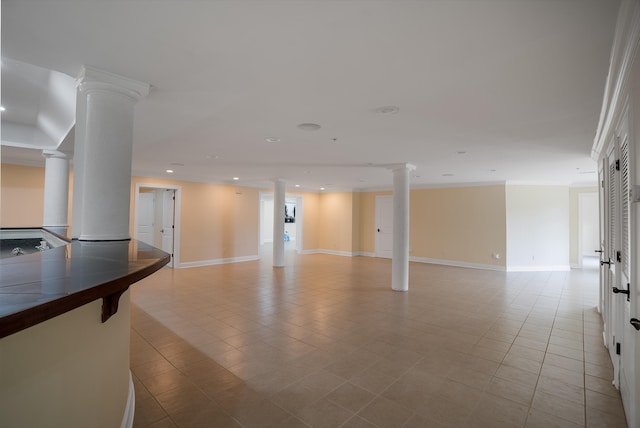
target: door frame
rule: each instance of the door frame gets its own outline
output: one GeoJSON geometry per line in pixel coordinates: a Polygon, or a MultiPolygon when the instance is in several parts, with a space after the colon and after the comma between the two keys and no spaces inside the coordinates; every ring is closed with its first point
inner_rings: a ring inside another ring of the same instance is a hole
{"type": "Polygon", "coordinates": [[[181,220],[181,208],[182,186],[165,184],[141,183],[136,183],[134,193],[134,220],[133,231],[134,239],[137,239],[138,213],[138,204],[140,192],[140,188],[148,188],[170,190],[175,190],[174,213],[174,229],[173,254],[170,263],[166,266],[174,268],[180,268],[180,254],[181,220]]]}
{"type": "MultiPolygon", "coordinates": [[[[296,210],[296,232],[295,249],[297,254],[303,253],[303,237],[304,229],[303,225],[304,217],[304,196],[297,194],[287,194],[285,191],[285,203],[287,200],[291,201],[295,198],[296,210]]],[[[258,241],[259,257],[262,258],[262,228],[263,206],[263,200],[274,200],[274,192],[263,191],[259,192],[258,211],[259,209],[258,218],[258,241]]]]}

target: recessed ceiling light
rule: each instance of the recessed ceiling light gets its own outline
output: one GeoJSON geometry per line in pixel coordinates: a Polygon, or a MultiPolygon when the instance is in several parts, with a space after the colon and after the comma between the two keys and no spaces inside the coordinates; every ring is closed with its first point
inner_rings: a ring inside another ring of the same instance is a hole
{"type": "Polygon", "coordinates": [[[297,128],[307,131],[316,131],[322,127],[318,124],[314,123],[302,123],[298,125],[297,124],[297,128]]]}
{"type": "Polygon", "coordinates": [[[269,143],[276,143],[282,141],[278,138],[274,137],[269,137],[265,138],[265,141],[269,143]]]}
{"type": "Polygon", "coordinates": [[[301,186],[298,184],[296,184],[295,187],[298,188],[301,186]]]}
{"type": "Polygon", "coordinates": [[[176,166],[184,166],[184,164],[182,163],[177,163],[173,162],[175,163],[171,163],[171,165],[176,166]]]}
{"type": "Polygon", "coordinates": [[[167,169],[166,172],[169,173],[174,173],[174,171],[170,169],[167,169]]]}
{"type": "Polygon", "coordinates": [[[446,174],[442,174],[442,176],[449,177],[454,176],[454,174],[450,173],[444,173],[446,174]]]}
{"type": "Polygon", "coordinates": [[[0,111],[4,111],[7,109],[3,106],[0,106],[0,111]]]}
{"type": "Polygon", "coordinates": [[[468,152],[464,151],[457,151],[456,153],[460,155],[466,154],[468,152]]]}
{"type": "Polygon", "coordinates": [[[323,187],[320,188],[321,191],[326,189],[323,187]]]}
{"type": "Polygon", "coordinates": [[[495,172],[498,170],[494,169],[490,169],[489,172],[495,172]]]}
{"type": "Polygon", "coordinates": [[[219,156],[217,155],[206,155],[205,158],[208,159],[219,159],[219,156]]]}
{"type": "Polygon", "coordinates": [[[233,177],[234,182],[235,181],[237,181],[241,178],[237,177],[233,177]]]}
{"type": "Polygon", "coordinates": [[[399,108],[396,106],[383,106],[373,110],[375,113],[388,115],[393,114],[395,114],[399,112],[399,108]]]}
{"type": "Polygon", "coordinates": [[[304,173],[307,174],[311,174],[311,171],[309,170],[305,170],[304,173]]]}

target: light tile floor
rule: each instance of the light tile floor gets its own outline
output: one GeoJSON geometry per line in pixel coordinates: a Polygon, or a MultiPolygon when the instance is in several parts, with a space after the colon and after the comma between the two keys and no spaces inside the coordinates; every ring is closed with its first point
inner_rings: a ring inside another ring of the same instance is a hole
{"type": "Polygon", "coordinates": [[[132,287],[131,365],[136,391],[135,427],[493,427],[626,427],[619,393],[611,386],[612,368],[601,338],[602,321],[596,310],[598,270],[589,269],[566,272],[508,273],[411,263],[409,293],[390,291],[390,260],[372,258],[287,254],[287,267],[274,269],[269,256],[259,261],[186,269],[164,269],[132,287]]]}

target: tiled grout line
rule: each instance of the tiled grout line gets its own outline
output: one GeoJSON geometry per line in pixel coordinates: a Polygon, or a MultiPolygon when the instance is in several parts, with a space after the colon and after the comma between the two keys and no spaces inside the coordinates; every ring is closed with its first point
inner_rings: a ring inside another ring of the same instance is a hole
{"type": "MultiPolygon", "coordinates": [[[[511,312],[516,316],[519,309],[528,315],[521,321],[515,337],[516,338],[525,330],[527,321],[531,320],[534,314],[534,311],[539,313],[539,315],[543,315],[540,310],[536,309],[536,305],[532,305],[529,307],[519,306],[517,302],[518,296],[522,296],[523,294],[527,294],[527,287],[521,285],[520,283],[517,288],[517,295],[511,295],[510,298],[512,299],[508,306],[505,309],[505,313],[511,312]],[[517,306],[516,310],[509,311],[509,307],[514,308],[512,307],[517,306]]],[[[563,303],[563,297],[567,291],[566,278],[560,296],[556,294],[555,309],[553,317],[555,318],[552,326],[547,335],[547,345],[545,349],[545,357],[546,359],[546,354],[550,346],[550,337],[553,332],[553,327],[556,326],[559,319],[559,305],[563,303]]],[[[585,338],[584,333],[584,322],[585,318],[584,303],[585,298],[584,294],[580,294],[580,318],[582,321],[582,338],[581,338],[583,345],[583,359],[584,361],[584,342],[585,338]]],[[[548,293],[545,291],[544,287],[536,286],[536,292],[537,296],[536,300],[537,304],[541,304],[548,293]]],[[[485,331],[477,335],[477,336],[472,345],[476,346],[482,338],[486,336],[491,330],[491,326],[496,324],[494,323],[487,326],[485,331]]],[[[499,364],[503,364],[506,356],[513,349],[514,341],[515,339],[510,339],[509,348],[502,357],[499,364]]],[[[424,355],[420,360],[415,362],[410,366],[405,367],[405,372],[409,370],[425,358],[424,355]]],[[[375,393],[375,397],[381,397],[382,395],[389,387],[388,385],[382,392],[375,393]]],[[[357,415],[359,411],[369,405],[375,398],[372,398],[369,402],[364,405],[358,412],[354,412],[354,415],[357,415]]],[[[474,348],[470,348],[466,351],[457,351],[471,356],[471,350],[474,348]]],[[[385,307],[385,312],[392,313],[392,309],[389,307],[385,307]]],[[[408,415],[408,420],[417,413],[414,412],[408,415]]],[[[571,311],[566,314],[568,318],[572,318],[571,311]]],[[[394,385],[400,377],[399,375],[391,385],[394,385]]],[[[400,334],[402,337],[402,332],[398,332],[394,333],[388,333],[391,334],[400,334]]],[[[366,345],[360,344],[360,348],[364,349],[366,345]]],[[[541,372],[539,370],[537,380],[539,380],[541,372]]],[[[333,403],[343,408],[340,403],[333,403]]],[[[528,407],[529,412],[531,408],[531,401],[528,407]]],[[[511,287],[510,290],[515,292],[515,288],[511,287]]],[[[149,345],[149,341],[144,338],[145,342],[149,345]]],[[[349,381],[345,381],[341,383],[343,385],[349,381]]],[[[583,370],[586,363],[583,361],[583,370]]],[[[461,382],[453,380],[452,382],[462,383],[461,382]]],[[[495,373],[494,371],[492,378],[495,378],[495,373]]],[[[514,315],[514,320],[518,319],[514,315]]],[[[544,359],[540,366],[544,363],[545,359],[544,359]]],[[[486,385],[482,389],[486,390],[486,385]]],[[[456,346],[451,349],[459,348],[456,346]]],[[[584,382],[584,373],[583,375],[583,384],[584,382]]],[[[531,326],[535,328],[535,324],[531,326]]],[[[536,388],[538,384],[536,380],[536,388]]],[[[526,416],[528,419],[528,411],[526,416]]],[[[321,398],[327,397],[326,395],[321,398]]],[[[407,327],[411,329],[411,326],[407,327]]],[[[291,414],[289,411],[287,414],[291,414]]],[[[456,343],[451,344],[456,345],[456,343]]],[[[496,360],[490,359],[492,361],[496,360]]],[[[153,349],[157,348],[152,347],[153,349]]],[[[326,394],[332,393],[330,392],[326,394]]],[[[351,418],[353,418],[352,414],[351,418]]],[[[534,392],[535,394],[535,387],[534,392]]]]}
{"type": "MultiPolygon", "coordinates": [[[[543,359],[541,363],[540,370],[536,379],[536,382],[533,389],[533,394],[529,403],[525,419],[523,425],[525,427],[529,418],[533,404],[536,394],[538,385],[544,364],[546,358],[550,340],[550,333],[547,339],[547,343],[544,354],[543,359]]],[[[560,298],[558,298],[558,302],[555,311],[554,320],[551,327],[551,333],[553,330],[553,326],[555,323],[555,318],[557,317],[558,309],[560,302],[560,298]]],[[[523,327],[526,324],[526,320],[531,316],[531,313],[535,307],[535,304],[534,304],[527,317],[523,323],[523,327]]],[[[521,327],[517,336],[516,339],[523,328],[521,327]]],[[[538,294],[538,300],[541,294],[538,294]]]]}

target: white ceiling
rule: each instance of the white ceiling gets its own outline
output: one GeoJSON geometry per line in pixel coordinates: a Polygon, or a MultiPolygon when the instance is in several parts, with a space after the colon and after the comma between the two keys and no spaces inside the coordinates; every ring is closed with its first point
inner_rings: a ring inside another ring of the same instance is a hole
{"type": "MultiPolygon", "coordinates": [[[[412,185],[501,182],[565,184],[596,183],[595,165],[589,156],[599,116],[619,1],[593,0],[255,1],[211,1],[3,0],[2,5],[2,56],[76,77],[84,64],[152,84],[152,92],[136,106],[133,168],[135,175],[168,176],[165,169],[175,169],[174,178],[227,183],[236,175],[242,184],[263,185],[278,177],[309,190],[335,190],[391,187],[392,173],[379,165],[407,162],[416,165],[412,185]],[[381,106],[398,106],[399,113],[385,115],[373,111],[381,106]],[[322,125],[319,131],[299,130],[296,125],[309,122],[322,125]],[[268,137],[280,138],[280,142],[266,143],[268,137]]],[[[2,65],[2,103],[9,113],[13,103],[24,102],[2,65]]],[[[2,151],[3,161],[13,161],[14,149],[2,151]]]]}

